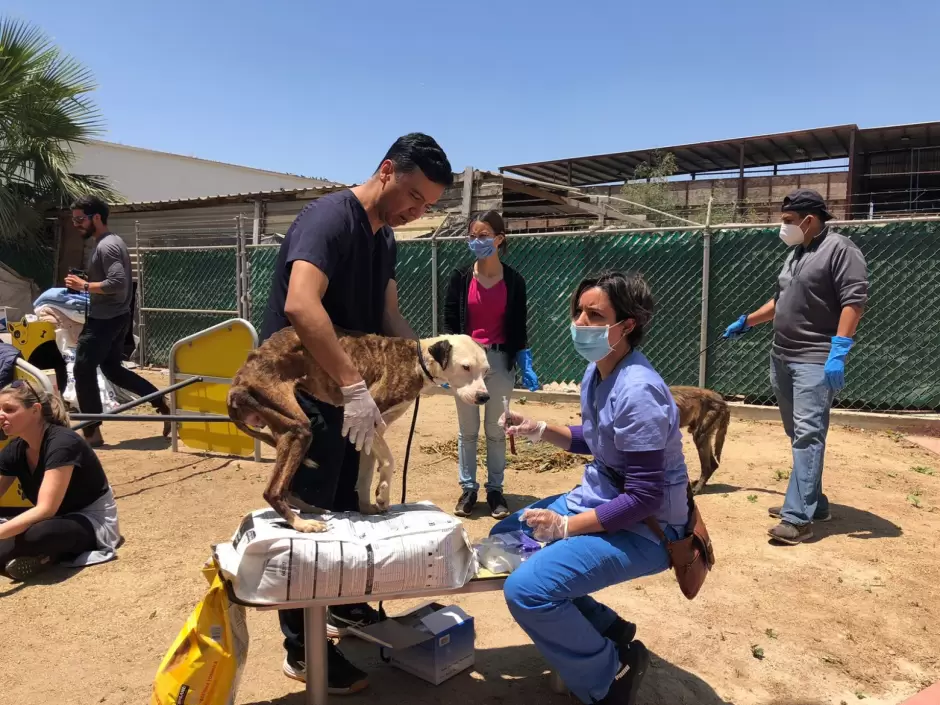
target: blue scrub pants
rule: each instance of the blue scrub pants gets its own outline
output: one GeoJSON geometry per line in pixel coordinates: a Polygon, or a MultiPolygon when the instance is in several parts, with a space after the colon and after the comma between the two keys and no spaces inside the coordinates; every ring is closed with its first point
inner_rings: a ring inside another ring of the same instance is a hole
{"type": "MultiPolygon", "coordinates": [[[[639,577],[658,573],[669,568],[668,555],[664,545],[627,531],[582,535],[555,542],[543,548],[511,574],[505,583],[504,594],[511,614],[573,694],[588,705],[604,698],[620,667],[618,652],[613,642],[600,635],[617,620],[617,613],[590,597],[591,593],[639,577]]],[[[490,535],[517,530],[530,531],[521,519],[523,509],[494,525],[490,535]]],[[[566,495],[558,495],[532,504],[529,508],[546,508],[562,515],[574,515],[567,507],[566,495]]],[[[664,529],[670,540],[678,538],[679,532],[671,526],[664,529]]]]}

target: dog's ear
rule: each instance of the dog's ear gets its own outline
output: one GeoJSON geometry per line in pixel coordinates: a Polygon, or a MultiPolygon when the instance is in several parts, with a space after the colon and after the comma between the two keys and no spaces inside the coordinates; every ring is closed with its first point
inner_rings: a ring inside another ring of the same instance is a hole
{"type": "Polygon", "coordinates": [[[442,369],[446,369],[450,363],[452,352],[452,346],[450,342],[446,340],[441,340],[430,346],[428,350],[434,360],[440,365],[442,369]]]}

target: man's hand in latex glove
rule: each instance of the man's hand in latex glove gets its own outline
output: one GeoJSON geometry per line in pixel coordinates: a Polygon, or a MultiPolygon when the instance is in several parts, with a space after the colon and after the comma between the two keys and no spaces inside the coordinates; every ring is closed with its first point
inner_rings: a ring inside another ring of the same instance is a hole
{"type": "Polygon", "coordinates": [[[547,424],[543,421],[537,421],[523,417],[522,415],[510,410],[508,414],[504,413],[500,416],[499,425],[504,428],[507,435],[527,438],[531,443],[537,443],[540,441],[547,424]]]}
{"type": "Polygon", "coordinates": [[[526,509],[521,519],[533,530],[533,537],[540,542],[547,543],[562,539],[568,538],[568,518],[547,509],[526,509]]]}
{"type": "Polygon", "coordinates": [[[831,348],[829,356],[824,368],[825,379],[828,385],[833,392],[838,392],[842,390],[845,384],[845,361],[854,343],[852,338],[836,336],[831,339],[831,348]]]}
{"type": "Polygon", "coordinates": [[[341,387],[344,403],[344,419],[342,433],[344,437],[348,436],[350,442],[354,444],[358,452],[363,450],[367,456],[371,451],[376,429],[384,430],[386,424],[383,420],[379,410],[367,388],[366,383],[363,381],[347,387],[341,387]]]}

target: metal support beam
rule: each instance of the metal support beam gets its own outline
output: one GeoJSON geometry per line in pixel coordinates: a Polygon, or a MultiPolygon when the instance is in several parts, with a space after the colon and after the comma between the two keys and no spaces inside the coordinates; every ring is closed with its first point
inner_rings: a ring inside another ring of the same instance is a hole
{"type": "Polygon", "coordinates": [[[262,208],[263,203],[261,199],[256,199],[254,202],[254,207],[252,233],[252,245],[259,245],[260,243],[262,208]]]}
{"type": "Polygon", "coordinates": [[[857,129],[853,129],[850,134],[849,141],[849,146],[848,169],[846,191],[845,212],[843,217],[847,220],[852,219],[852,210],[856,185],[856,137],[857,129]]]}
{"type": "Polygon", "coordinates": [[[745,146],[743,142],[739,146],[739,166],[738,191],[737,201],[738,199],[737,213],[741,216],[744,212],[744,204],[746,196],[745,173],[744,175],[745,163],[745,146]]]}
{"type": "MultiPolygon", "coordinates": [[[[195,383],[204,381],[202,377],[194,376],[165,388],[138,398],[124,404],[120,405],[107,414],[101,414],[101,416],[106,417],[117,414],[158,398],[195,383]]],[[[75,431],[80,430],[90,425],[90,422],[77,424],[71,428],[75,431]]],[[[92,415],[72,414],[71,418],[81,421],[83,416],[98,416],[100,415],[92,415]]],[[[165,416],[159,417],[165,419],[165,416]]]]}
{"type": "Polygon", "coordinates": [[[90,423],[97,421],[150,422],[169,422],[173,423],[188,422],[210,422],[217,423],[222,422],[229,423],[233,422],[229,417],[218,415],[183,414],[175,415],[136,415],[114,414],[79,414],[70,415],[77,420],[90,423]]]}
{"type": "Polygon", "coordinates": [[[642,226],[650,224],[641,218],[623,213],[609,206],[596,205],[573,198],[559,195],[538,187],[514,181],[508,186],[512,190],[527,194],[563,206],[569,207],[586,214],[605,217],[621,221],[633,223],[642,226]]]}

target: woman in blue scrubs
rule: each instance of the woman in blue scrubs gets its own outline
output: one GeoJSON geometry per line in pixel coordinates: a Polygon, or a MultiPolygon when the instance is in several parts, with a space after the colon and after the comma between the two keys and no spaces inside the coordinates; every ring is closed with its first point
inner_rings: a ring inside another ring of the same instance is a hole
{"type": "Polygon", "coordinates": [[[570,452],[593,456],[585,467],[581,484],[567,493],[542,500],[496,524],[491,534],[522,529],[547,545],[510,575],[503,590],[511,613],[575,696],[585,703],[632,705],[650,661],[647,648],[634,638],[637,628],[589,595],[604,588],[668,569],[669,560],[665,545],[644,522],[654,517],[670,541],[683,536],[688,519],[687,471],[682,450],[678,411],[667,385],[642,353],[636,350],[651,322],[654,297],[641,275],[612,272],[583,280],[572,295],[570,336],[576,351],[589,362],[581,386],[581,426],[558,426],[512,413],[502,420],[508,434],[552,444],[570,452]]]}

